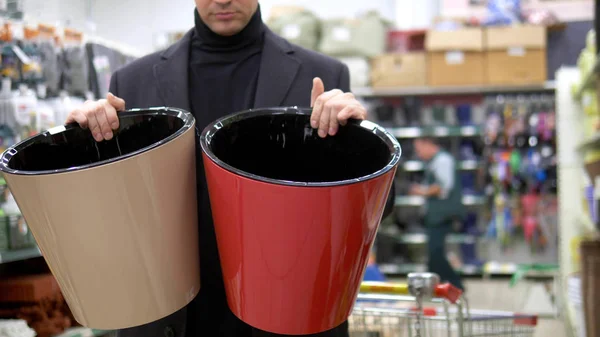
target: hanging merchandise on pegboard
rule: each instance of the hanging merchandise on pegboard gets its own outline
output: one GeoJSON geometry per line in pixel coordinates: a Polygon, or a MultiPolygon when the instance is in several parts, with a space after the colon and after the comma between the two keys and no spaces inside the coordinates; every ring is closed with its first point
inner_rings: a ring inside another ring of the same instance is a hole
{"type": "Polygon", "coordinates": [[[550,262],[556,262],[557,229],[556,198],[557,181],[556,172],[556,158],[554,97],[534,95],[529,96],[521,95],[516,97],[506,96],[489,97],[485,103],[488,112],[484,137],[487,147],[486,160],[488,167],[488,192],[491,196],[492,206],[487,235],[498,243],[501,251],[510,255],[519,250],[519,246],[522,242],[528,247],[529,257],[535,263],[538,256],[550,262]]]}
{"type": "MultiPolygon", "coordinates": [[[[86,51],[85,42],[82,33],[66,29],[63,37],[58,35],[55,26],[41,25],[34,28],[24,25],[22,33],[8,21],[0,27],[0,74],[2,78],[0,89],[0,151],[38,133],[64,123],[69,112],[84,104],[84,98],[89,98],[91,88],[96,89],[100,86],[89,82],[91,70],[89,66],[90,59],[86,51]]],[[[36,245],[15,201],[6,186],[6,182],[0,176],[0,251],[28,249],[36,245]]],[[[109,69],[115,69],[134,59],[119,52],[115,52],[116,57],[111,62],[109,69]]],[[[102,78],[101,83],[108,90],[110,72],[107,78],[102,78]]]]}

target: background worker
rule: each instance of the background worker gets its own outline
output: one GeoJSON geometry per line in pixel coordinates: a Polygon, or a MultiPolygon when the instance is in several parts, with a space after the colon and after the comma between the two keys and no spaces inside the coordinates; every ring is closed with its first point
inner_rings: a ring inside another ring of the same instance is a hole
{"type": "Polygon", "coordinates": [[[452,231],[454,221],[463,217],[465,212],[464,206],[462,202],[462,189],[455,160],[452,155],[442,149],[433,138],[416,138],[414,145],[417,156],[426,163],[424,180],[422,184],[411,186],[411,194],[426,197],[424,221],[428,239],[428,271],[439,275],[443,282],[449,282],[459,288],[465,290],[460,276],[452,267],[447,258],[445,244],[447,235],[452,231]]]}

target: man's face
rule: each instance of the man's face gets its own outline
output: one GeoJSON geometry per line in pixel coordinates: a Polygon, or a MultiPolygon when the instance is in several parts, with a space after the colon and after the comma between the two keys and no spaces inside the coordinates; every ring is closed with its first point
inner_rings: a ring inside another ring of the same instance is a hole
{"type": "Polygon", "coordinates": [[[422,140],[418,138],[414,140],[414,148],[417,155],[421,160],[425,160],[426,161],[430,159],[431,157],[431,148],[430,144],[426,140],[422,140]]]}
{"type": "Polygon", "coordinates": [[[206,25],[215,33],[222,36],[231,36],[237,34],[246,26],[257,9],[258,5],[258,0],[195,0],[197,9],[201,18],[206,25]]]}

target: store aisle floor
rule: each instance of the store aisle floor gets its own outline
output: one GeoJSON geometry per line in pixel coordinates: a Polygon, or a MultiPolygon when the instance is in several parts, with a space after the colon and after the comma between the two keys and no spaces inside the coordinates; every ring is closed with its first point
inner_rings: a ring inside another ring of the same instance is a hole
{"type": "MultiPolygon", "coordinates": [[[[532,304],[527,301],[534,301],[539,302],[548,299],[542,298],[538,301],[529,297],[532,293],[532,288],[540,283],[524,281],[517,284],[511,288],[508,280],[467,280],[466,285],[468,290],[467,294],[471,308],[477,309],[498,310],[516,312],[527,312],[526,307],[532,304]]],[[[534,337],[543,337],[547,336],[562,337],[567,336],[563,322],[561,320],[552,318],[544,318],[539,320],[534,337]]]]}
{"type": "MultiPolygon", "coordinates": [[[[526,309],[532,305],[540,305],[549,298],[543,298],[546,294],[536,298],[531,297],[535,292],[534,287],[541,284],[529,281],[524,281],[517,283],[514,287],[510,287],[509,280],[505,279],[492,280],[482,279],[468,279],[465,283],[468,292],[467,294],[470,306],[473,309],[483,310],[506,311],[524,313],[532,313],[526,309]]],[[[534,337],[544,337],[548,336],[559,337],[567,337],[566,331],[563,323],[560,319],[550,318],[540,318],[536,330],[534,337]]],[[[399,279],[389,281],[398,282],[405,282],[405,280],[399,279]]]]}

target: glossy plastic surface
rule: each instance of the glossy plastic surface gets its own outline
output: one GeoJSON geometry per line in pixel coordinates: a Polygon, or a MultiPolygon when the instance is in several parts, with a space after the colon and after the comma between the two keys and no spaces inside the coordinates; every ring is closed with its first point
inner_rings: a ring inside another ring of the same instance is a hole
{"type": "Polygon", "coordinates": [[[96,142],[89,131],[74,124],[56,127],[24,141],[9,149],[2,156],[0,170],[7,173],[34,175],[57,173],[94,167],[125,159],[152,149],[177,137],[190,128],[195,123],[191,114],[178,110],[162,108],[147,110],[130,110],[119,114],[120,128],[115,132],[115,136],[111,141],[96,142]]]}
{"type": "Polygon", "coordinates": [[[96,144],[89,131],[72,125],[56,128],[27,140],[9,149],[2,155],[0,168],[29,226],[77,321],[85,326],[100,329],[122,329],[149,323],[169,315],[184,307],[196,296],[200,288],[196,189],[195,132],[193,117],[188,113],[173,109],[161,109],[127,111],[120,115],[121,127],[117,132],[117,140],[96,144]]]}
{"type": "Polygon", "coordinates": [[[395,138],[373,123],[353,121],[341,129],[335,137],[320,139],[309,124],[310,111],[293,108],[280,108],[242,112],[218,121],[204,130],[201,140],[205,168],[229,307],[237,317],[252,326],[272,333],[293,335],[318,333],[336,327],[348,318],[354,304],[400,156],[400,148],[395,138]]]}

